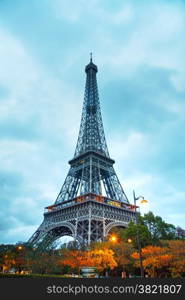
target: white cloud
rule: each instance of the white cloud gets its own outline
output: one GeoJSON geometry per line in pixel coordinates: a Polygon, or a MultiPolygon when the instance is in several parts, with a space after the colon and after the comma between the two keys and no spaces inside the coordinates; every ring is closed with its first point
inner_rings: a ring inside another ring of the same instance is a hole
{"type": "MultiPolygon", "coordinates": [[[[30,88],[39,81],[40,71],[37,64],[33,60],[29,54],[27,48],[26,50],[24,46],[19,39],[16,38],[5,29],[0,28],[0,60],[1,66],[0,79],[0,83],[11,89],[11,105],[15,104],[15,97],[20,97],[27,92],[28,95],[30,92],[30,88]]],[[[11,107],[14,109],[17,107],[11,107]]]]}
{"type": "Polygon", "coordinates": [[[31,237],[33,233],[34,233],[37,228],[36,226],[18,226],[16,227],[6,231],[6,237],[4,239],[4,243],[10,243],[11,240],[11,243],[24,242],[26,242],[28,239],[28,237],[31,237]]]}
{"type": "Polygon", "coordinates": [[[114,14],[113,15],[109,13],[109,21],[111,21],[115,24],[118,25],[122,25],[130,23],[133,19],[135,14],[134,13],[134,9],[131,5],[127,4],[125,4],[119,11],[114,14]]]}
{"type": "Polygon", "coordinates": [[[104,28],[100,30],[99,38],[99,45],[103,44],[100,62],[102,60],[103,67],[108,66],[107,68],[111,69],[117,76],[125,77],[132,76],[139,67],[143,65],[147,65],[154,67],[165,68],[171,70],[175,70],[176,72],[173,76],[173,84],[180,89],[183,89],[183,84],[185,76],[184,70],[185,66],[184,56],[185,46],[184,39],[182,38],[185,27],[185,18],[183,10],[179,7],[172,3],[166,2],[158,4],[154,2],[147,2],[144,9],[138,5],[134,5],[133,10],[136,10],[134,19],[130,18],[130,28],[128,28],[121,26],[114,35],[104,28]],[[104,50],[108,47],[109,51],[104,50]]]}
{"type": "Polygon", "coordinates": [[[58,78],[50,76],[46,71],[28,52],[28,51],[22,42],[3,29],[0,29],[0,62],[1,66],[0,79],[0,84],[7,87],[9,91],[8,97],[1,102],[0,112],[3,119],[12,119],[13,118],[19,121],[20,119],[25,120],[32,116],[37,116],[40,120],[40,124],[44,131],[48,128],[48,132],[52,123],[55,128],[55,133],[58,134],[62,131],[65,135],[70,140],[73,133],[73,128],[76,128],[76,123],[81,118],[75,113],[81,101],[81,94],[71,89],[71,86],[66,82],[61,82],[58,78]],[[69,121],[72,128],[69,129],[69,121]]]}
{"type": "MultiPolygon", "coordinates": [[[[24,183],[17,195],[12,194],[9,199],[10,203],[10,207],[7,205],[2,212],[4,216],[9,215],[9,222],[12,226],[5,235],[4,240],[11,240],[15,241],[16,236],[22,240],[26,237],[28,240],[28,231],[24,232],[27,227],[26,222],[41,222],[43,210],[44,206],[53,203],[62,184],[67,171],[67,160],[71,158],[65,150],[74,143],[74,135],[77,135],[77,128],[76,123],[80,121],[80,115],[75,113],[80,109],[78,107],[81,100],[78,92],[73,91],[70,86],[66,83],[50,77],[34,58],[30,55],[22,42],[14,37],[6,30],[0,29],[0,36],[1,43],[0,52],[0,62],[1,66],[0,79],[0,85],[7,87],[9,91],[8,95],[1,100],[0,113],[2,117],[1,121],[7,126],[7,130],[14,132],[15,127],[18,123],[23,133],[21,137],[15,133],[13,138],[8,136],[1,137],[0,146],[0,172],[8,171],[19,174],[24,178],[24,183]],[[29,126],[39,135],[29,140],[28,134],[33,135],[34,132],[29,132],[29,126]],[[62,163],[62,157],[66,157],[66,162],[64,167],[62,163]],[[65,146],[62,146],[62,141],[65,141],[65,146]],[[59,147],[58,137],[61,141],[59,147]],[[10,220],[13,218],[14,222],[10,220]]],[[[5,195],[1,194],[2,200],[5,195]]],[[[5,217],[0,219],[5,221],[5,217]]]]}
{"type": "Polygon", "coordinates": [[[172,166],[169,165],[165,170],[163,166],[163,160],[170,159],[170,145],[166,145],[168,136],[170,131],[172,140],[177,129],[176,127],[178,123],[177,122],[168,122],[161,128],[160,132],[153,133],[153,135],[146,134],[138,132],[127,132],[127,136],[118,134],[111,137],[110,154],[116,161],[115,168],[123,187],[131,203],[133,203],[133,188],[135,191],[137,196],[142,195],[150,202],[144,207],[140,207],[142,215],[150,210],[156,215],[162,216],[162,217],[166,222],[174,224],[175,226],[180,225],[181,227],[185,227],[184,218],[175,219],[175,215],[178,215],[177,210],[180,214],[184,206],[184,201],[185,193],[178,185],[173,176],[174,171],[172,166]],[[170,172],[170,177],[166,174],[170,172]],[[166,149],[166,154],[164,149],[166,149]]]}
{"type": "MultiPolygon", "coordinates": [[[[161,216],[167,223],[171,223],[177,226],[185,227],[185,222],[183,216],[182,210],[184,206],[184,200],[185,194],[183,191],[179,191],[177,187],[170,185],[167,178],[160,176],[160,174],[145,173],[137,171],[137,165],[135,172],[134,169],[131,175],[124,174],[125,180],[122,180],[122,184],[129,199],[131,203],[134,203],[133,196],[133,190],[134,188],[137,197],[141,195],[149,202],[143,206],[138,199],[137,205],[139,205],[142,215],[150,211],[157,215],[161,216]]],[[[124,171],[124,167],[122,169],[118,171],[124,171]]]]}
{"type": "Polygon", "coordinates": [[[121,137],[121,135],[115,134],[113,137],[112,143],[111,143],[110,147],[112,155],[118,157],[119,160],[124,158],[126,161],[128,158],[129,157],[134,157],[135,155],[133,154],[138,153],[140,154],[146,146],[146,140],[147,138],[143,133],[139,132],[132,132],[127,136],[126,137],[124,133],[121,137]]]}
{"type": "Polygon", "coordinates": [[[82,0],[75,1],[71,0],[66,1],[56,0],[52,0],[51,3],[51,7],[53,8],[56,18],[63,19],[73,23],[75,23],[78,21],[80,21],[80,18],[88,12],[94,14],[97,10],[97,6],[96,6],[99,1],[97,0],[93,0],[86,2],[88,1],[82,0]]]}
{"type": "Polygon", "coordinates": [[[118,7],[111,10],[111,6],[104,5],[104,2],[96,1],[89,1],[88,3],[82,0],[74,3],[56,0],[51,2],[51,6],[57,15],[62,19],[77,23],[77,28],[81,27],[83,34],[86,33],[86,39],[82,48],[80,44],[76,48],[81,54],[91,50],[95,53],[96,59],[100,66],[109,70],[110,77],[114,74],[118,79],[118,76],[125,77],[132,76],[141,66],[146,65],[153,67],[163,68],[176,71],[172,76],[172,81],[176,89],[185,89],[183,84],[185,77],[185,64],[184,57],[185,45],[183,37],[185,28],[185,18],[182,6],[172,2],[166,1],[141,1],[141,3],[135,3],[135,1],[126,1],[118,7]]]}

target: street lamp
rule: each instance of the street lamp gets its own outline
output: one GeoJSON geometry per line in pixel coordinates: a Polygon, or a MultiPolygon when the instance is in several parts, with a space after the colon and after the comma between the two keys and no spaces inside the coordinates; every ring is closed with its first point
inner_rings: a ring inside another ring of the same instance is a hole
{"type": "Polygon", "coordinates": [[[135,191],[133,191],[134,203],[135,207],[136,219],[136,228],[137,242],[139,254],[140,266],[141,277],[144,277],[144,272],[142,258],[141,247],[141,243],[139,234],[138,225],[138,214],[136,208],[136,201],[140,199],[142,199],[141,202],[141,204],[146,204],[148,201],[142,196],[140,196],[136,197],[135,195],[135,191]]]}
{"type": "Polygon", "coordinates": [[[113,242],[113,243],[117,242],[117,236],[115,235],[111,235],[109,241],[113,242]]]}

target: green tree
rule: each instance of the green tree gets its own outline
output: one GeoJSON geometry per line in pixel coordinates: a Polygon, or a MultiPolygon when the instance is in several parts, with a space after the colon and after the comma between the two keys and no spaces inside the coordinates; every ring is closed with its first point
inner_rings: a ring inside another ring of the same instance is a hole
{"type": "Polygon", "coordinates": [[[151,242],[153,245],[157,244],[159,240],[169,240],[176,239],[176,229],[174,225],[166,223],[162,218],[158,216],[153,216],[155,215],[151,212],[149,212],[142,217],[142,221],[143,223],[148,229],[151,235],[151,242]]]}
{"type": "MultiPolygon", "coordinates": [[[[141,247],[144,247],[148,245],[158,245],[160,244],[160,240],[171,240],[176,239],[176,229],[174,225],[166,223],[161,217],[157,216],[156,216],[151,212],[149,212],[142,217],[142,216],[138,216],[138,228],[139,236],[141,243],[141,247]]],[[[137,248],[137,226],[134,222],[130,222],[127,228],[125,229],[120,230],[119,235],[125,242],[129,239],[133,240],[133,245],[137,248]]]]}
{"type": "MultiPolygon", "coordinates": [[[[138,247],[137,242],[137,226],[134,222],[130,222],[127,228],[125,229],[121,229],[119,234],[122,240],[126,242],[130,239],[134,247],[136,248],[138,247]]],[[[141,244],[141,247],[143,247],[150,244],[152,240],[151,234],[150,233],[148,229],[144,224],[142,220],[142,217],[139,217],[138,227],[138,231],[141,244]]]]}

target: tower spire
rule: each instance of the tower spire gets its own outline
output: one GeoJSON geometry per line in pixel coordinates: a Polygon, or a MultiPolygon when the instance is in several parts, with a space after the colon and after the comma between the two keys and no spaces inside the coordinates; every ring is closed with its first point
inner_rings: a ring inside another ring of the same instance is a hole
{"type": "Polygon", "coordinates": [[[95,151],[109,157],[109,154],[106,142],[103,125],[101,113],[97,82],[96,75],[98,69],[96,65],[92,61],[92,53],[90,53],[90,63],[85,67],[86,77],[86,81],[84,99],[83,105],[81,122],[79,134],[76,148],[74,158],[88,151],[95,151]]]}
{"type": "MultiPolygon", "coordinates": [[[[96,76],[98,69],[96,65],[91,61],[85,68],[86,76],[85,92],[82,113],[80,128],[75,153],[73,159],[68,162],[71,166],[69,172],[58,196],[55,203],[57,204],[74,198],[79,195],[83,195],[89,193],[93,193],[99,195],[103,193],[108,197],[122,202],[128,203],[128,199],[124,192],[113,167],[115,161],[110,158],[104,132],[100,106],[96,76]]],[[[93,59],[91,55],[89,59],[93,59]]]]}

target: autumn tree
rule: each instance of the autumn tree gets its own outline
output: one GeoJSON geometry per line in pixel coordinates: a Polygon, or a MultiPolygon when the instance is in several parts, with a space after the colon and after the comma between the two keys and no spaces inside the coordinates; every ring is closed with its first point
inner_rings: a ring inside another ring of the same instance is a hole
{"type": "Polygon", "coordinates": [[[6,265],[5,261],[5,258],[9,257],[7,255],[11,253],[14,248],[14,245],[10,245],[6,244],[8,245],[1,244],[0,247],[0,271],[4,271],[6,267],[7,271],[9,267],[10,269],[11,265],[12,264],[8,263],[6,265]]]}
{"type": "Polygon", "coordinates": [[[71,267],[72,269],[76,269],[79,275],[80,272],[80,269],[84,266],[92,266],[93,263],[90,257],[90,256],[87,255],[86,251],[77,250],[63,249],[61,251],[61,257],[60,264],[64,266],[66,265],[71,267]]]}
{"type": "Polygon", "coordinates": [[[129,273],[132,272],[133,268],[133,264],[134,262],[132,256],[131,256],[134,251],[133,243],[130,243],[122,241],[120,243],[116,243],[112,245],[111,246],[111,250],[112,248],[115,254],[115,259],[119,268],[123,272],[129,273]]]}
{"type": "Polygon", "coordinates": [[[3,260],[3,264],[2,269],[3,269],[3,273],[7,271],[8,271],[15,266],[15,255],[13,251],[9,250],[5,253],[3,260]]]}
{"type": "MultiPolygon", "coordinates": [[[[142,254],[143,266],[146,273],[151,277],[165,277],[169,276],[169,269],[172,258],[172,256],[169,252],[169,250],[167,247],[153,246],[146,246],[146,247],[142,249],[142,254]]],[[[132,257],[136,260],[135,266],[139,266],[139,256],[138,252],[132,253],[132,257]]]]}
{"type": "Polygon", "coordinates": [[[91,244],[91,249],[94,250],[100,250],[104,251],[107,249],[108,249],[112,250],[114,254],[113,256],[116,263],[117,264],[115,272],[128,272],[132,271],[133,267],[133,263],[134,261],[131,255],[134,251],[133,243],[130,243],[123,241],[119,235],[119,231],[114,231],[114,233],[116,236],[116,241],[114,242],[109,241],[103,242],[95,242],[91,244]]]}
{"type": "Polygon", "coordinates": [[[170,240],[172,241],[167,241],[167,245],[172,258],[170,265],[170,269],[172,277],[180,277],[185,276],[185,241],[183,240],[170,240]]]}
{"type": "Polygon", "coordinates": [[[105,270],[112,269],[116,267],[117,265],[117,263],[114,256],[114,251],[110,249],[102,249],[104,250],[99,249],[95,249],[95,250],[90,251],[89,255],[92,260],[92,264],[101,272],[102,272],[105,270]]]}
{"type": "Polygon", "coordinates": [[[114,254],[113,250],[109,249],[96,249],[85,251],[79,250],[75,250],[63,249],[60,264],[63,265],[67,265],[71,267],[72,269],[76,269],[79,274],[81,268],[86,266],[91,267],[95,267],[101,272],[108,269],[113,269],[117,264],[114,257],[114,254]]]}

